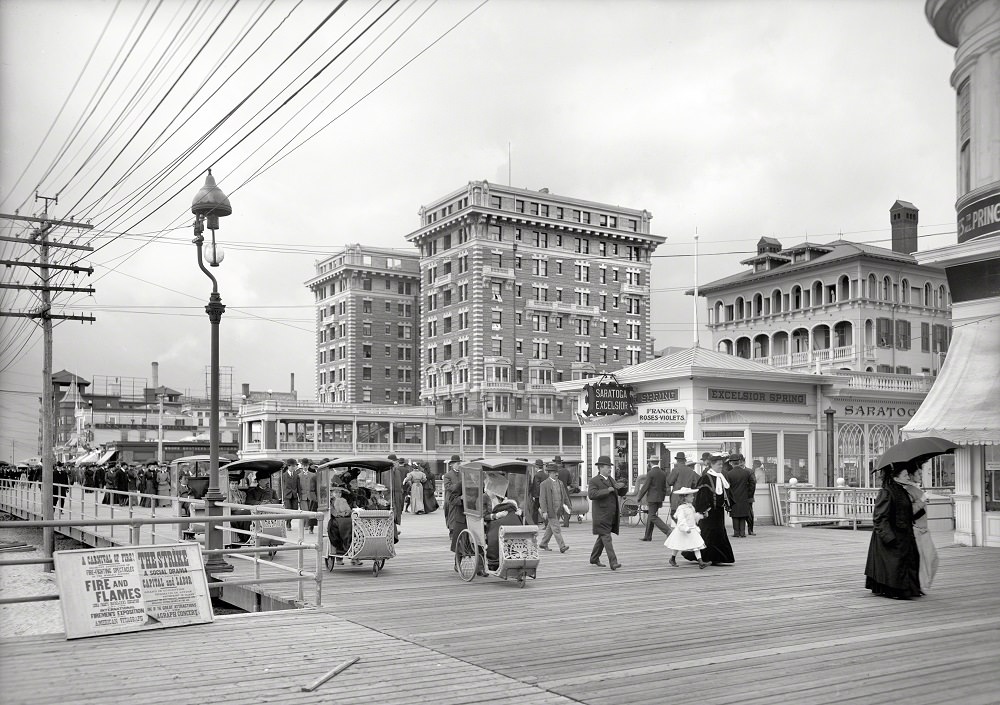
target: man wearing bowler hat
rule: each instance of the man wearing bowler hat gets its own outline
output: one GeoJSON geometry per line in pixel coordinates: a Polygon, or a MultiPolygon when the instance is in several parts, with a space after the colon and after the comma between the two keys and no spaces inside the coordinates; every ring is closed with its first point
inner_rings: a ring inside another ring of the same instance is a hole
{"type": "Polygon", "coordinates": [[[670,534],[670,527],[657,515],[667,495],[667,475],[659,465],[654,465],[648,472],[636,497],[636,501],[641,504],[645,498],[648,509],[648,515],[644,535],[640,540],[645,541],[651,541],[654,525],[666,535],[670,534]]]}
{"type": "Polygon", "coordinates": [[[592,531],[597,537],[590,558],[590,564],[604,567],[600,559],[602,553],[606,550],[611,570],[615,570],[621,567],[614,552],[611,533],[619,534],[620,514],[619,496],[624,496],[627,492],[627,485],[611,477],[613,465],[609,456],[601,455],[596,463],[599,473],[590,480],[588,488],[588,497],[592,502],[592,531]]]}
{"type": "Polygon", "coordinates": [[[458,468],[462,461],[459,455],[452,455],[449,464],[449,468],[445,474],[443,481],[443,485],[446,521],[450,540],[450,548],[454,552],[458,535],[467,527],[467,521],[464,511],[461,480],[458,468]]]}

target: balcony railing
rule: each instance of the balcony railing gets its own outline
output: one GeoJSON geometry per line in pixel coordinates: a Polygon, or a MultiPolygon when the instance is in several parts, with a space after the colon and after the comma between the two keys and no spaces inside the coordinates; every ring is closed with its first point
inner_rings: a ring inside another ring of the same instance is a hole
{"type": "Polygon", "coordinates": [[[515,273],[513,268],[494,267],[486,264],[483,268],[483,273],[485,277],[490,277],[508,279],[515,279],[515,273]]]}
{"type": "Polygon", "coordinates": [[[849,388],[867,390],[924,393],[929,391],[934,381],[933,377],[922,375],[912,375],[885,373],[877,373],[838,371],[834,374],[847,378],[849,388]]]}
{"type": "Polygon", "coordinates": [[[514,392],[516,389],[516,385],[514,382],[492,381],[487,381],[482,383],[482,390],[487,391],[514,392]]]}
{"type": "Polygon", "coordinates": [[[645,286],[625,283],[623,283],[621,287],[622,293],[627,294],[645,295],[648,291],[645,286]]]}
{"type": "Polygon", "coordinates": [[[555,311],[566,310],[561,302],[549,301],[544,301],[529,299],[526,303],[527,308],[536,310],[555,311]]]}
{"type": "Polygon", "coordinates": [[[446,274],[442,274],[436,277],[433,282],[432,286],[441,286],[453,284],[454,276],[451,272],[446,274]]]}

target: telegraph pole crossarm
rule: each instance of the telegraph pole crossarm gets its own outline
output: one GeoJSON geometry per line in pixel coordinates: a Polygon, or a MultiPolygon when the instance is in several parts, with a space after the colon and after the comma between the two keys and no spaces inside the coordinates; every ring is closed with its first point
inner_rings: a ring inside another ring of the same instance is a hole
{"type": "Polygon", "coordinates": [[[97,320],[94,316],[85,314],[81,315],[32,313],[20,312],[12,312],[0,311],[0,317],[33,318],[40,318],[44,317],[53,320],[76,320],[94,322],[97,320]]]}
{"type": "MultiPolygon", "coordinates": [[[[89,275],[93,274],[93,268],[89,267],[83,267],[76,265],[71,265],[51,264],[47,265],[51,269],[70,270],[76,273],[86,272],[89,275]]],[[[0,259],[0,265],[14,266],[41,267],[42,265],[36,262],[31,262],[19,260],[4,260],[0,259]]]]}
{"type": "Polygon", "coordinates": [[[33,285],[9,284],[0,283],[0,289],[12,289],[50,292],[55,291],[89,293],[95,293],[95,289],[91,287],[69,287],[55,286],[33,285]]]}

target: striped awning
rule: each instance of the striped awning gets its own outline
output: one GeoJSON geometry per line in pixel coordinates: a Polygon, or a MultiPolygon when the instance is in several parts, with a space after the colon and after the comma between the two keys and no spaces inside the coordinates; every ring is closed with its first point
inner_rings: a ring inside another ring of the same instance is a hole
{"type": "Polygon", "coordinates": [[[944,365],[928,394],[916,413],[902,430],[904,437],[909,438],[932,435],[942,437],[960,445],[985,445],[1000,444],[1000,345],[1000,318],[994,316],[973,322],[959,322],[954,326],[951,346],[944,365]]]}

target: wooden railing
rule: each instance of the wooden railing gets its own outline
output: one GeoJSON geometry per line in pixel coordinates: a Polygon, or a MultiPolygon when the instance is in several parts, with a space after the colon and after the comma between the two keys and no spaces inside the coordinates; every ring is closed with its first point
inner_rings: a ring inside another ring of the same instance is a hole
{"type": "MultiPolygon", "coordinates": [[[[224,532],[225,541],[235,535],[250,535],[253,545],[208,550],[202,547],[202,555],[221,555],[254,563],[254,575],[250,578],[212,582],[211,588],[282,582],[298,582],[298,601],[305,602],[303,582],[315,582],[315,602],[322,605],[322,568],[324,564],[322,532],[315,543],[305,543],[305,520],[316,519],[322,524],[323,512],[293,511],[278,507],[240,504],[223,502],[218,505],[228,509],[247,510],[250,514],[227,514],[211,517],[198,513],[205,507],[203,500],[107,490],[87,492],[79,486],[54,484],[54,488],[66,490],[67,496],[60,507],[58,494],[53,500],[58,520],[21,520],[0,522],[0,528],[40,528],[51,527],[64,533],[91,527],[110,527],[109,535],[102,538],[109,543],[125,546],[141,546],[145,528],[151,544],[190,541],[199,528],[224,532]],[[260,533],[257,523],[267,521],[287,521],[301,519],[298,539],[260,533]],[[293,567],[262,558],[262,554],[289,552],[298,551],[297,565],[293,567]],[[149,517],[137,511],[143,497],[154,501],[149,517]],[[306,572],[304,559],[307,552],[315,552],[315,570],[306,572]],[[286,575],[262,577],[259,571],[263,565],[286,575]],[[251,524],[252,530],[245,531],[226,525],[233,521],[251,524]],[[158,501],[170,501],[170,507],[162,506],[165,512],[156,516],[158,501]],[[257,547],[257,536],[263,536],[269,545],[257,547]],[[115,529],[120,527],[127,536],[115,537],[115,529]],[[157,527],[173,527],[172,532],[157,531],[157,527]],[[181,507],[187,507],[187,516],[181,516],[181,507]],[[74,489],[81,489],[79,500],[74,489]],[[119,497],[126,501],[118,505],[119,497]]],[[[1,479],[0,484],[0,511],[29,516],[43,516],[41,483],[22,480],[1,479]]],[[[0,561],[0,566],[40,564],[49,565],[55,563],[51,557],[0,561]]],[[[58,595],[0,598],[0,604],[60,599],[58,595]]]]}

